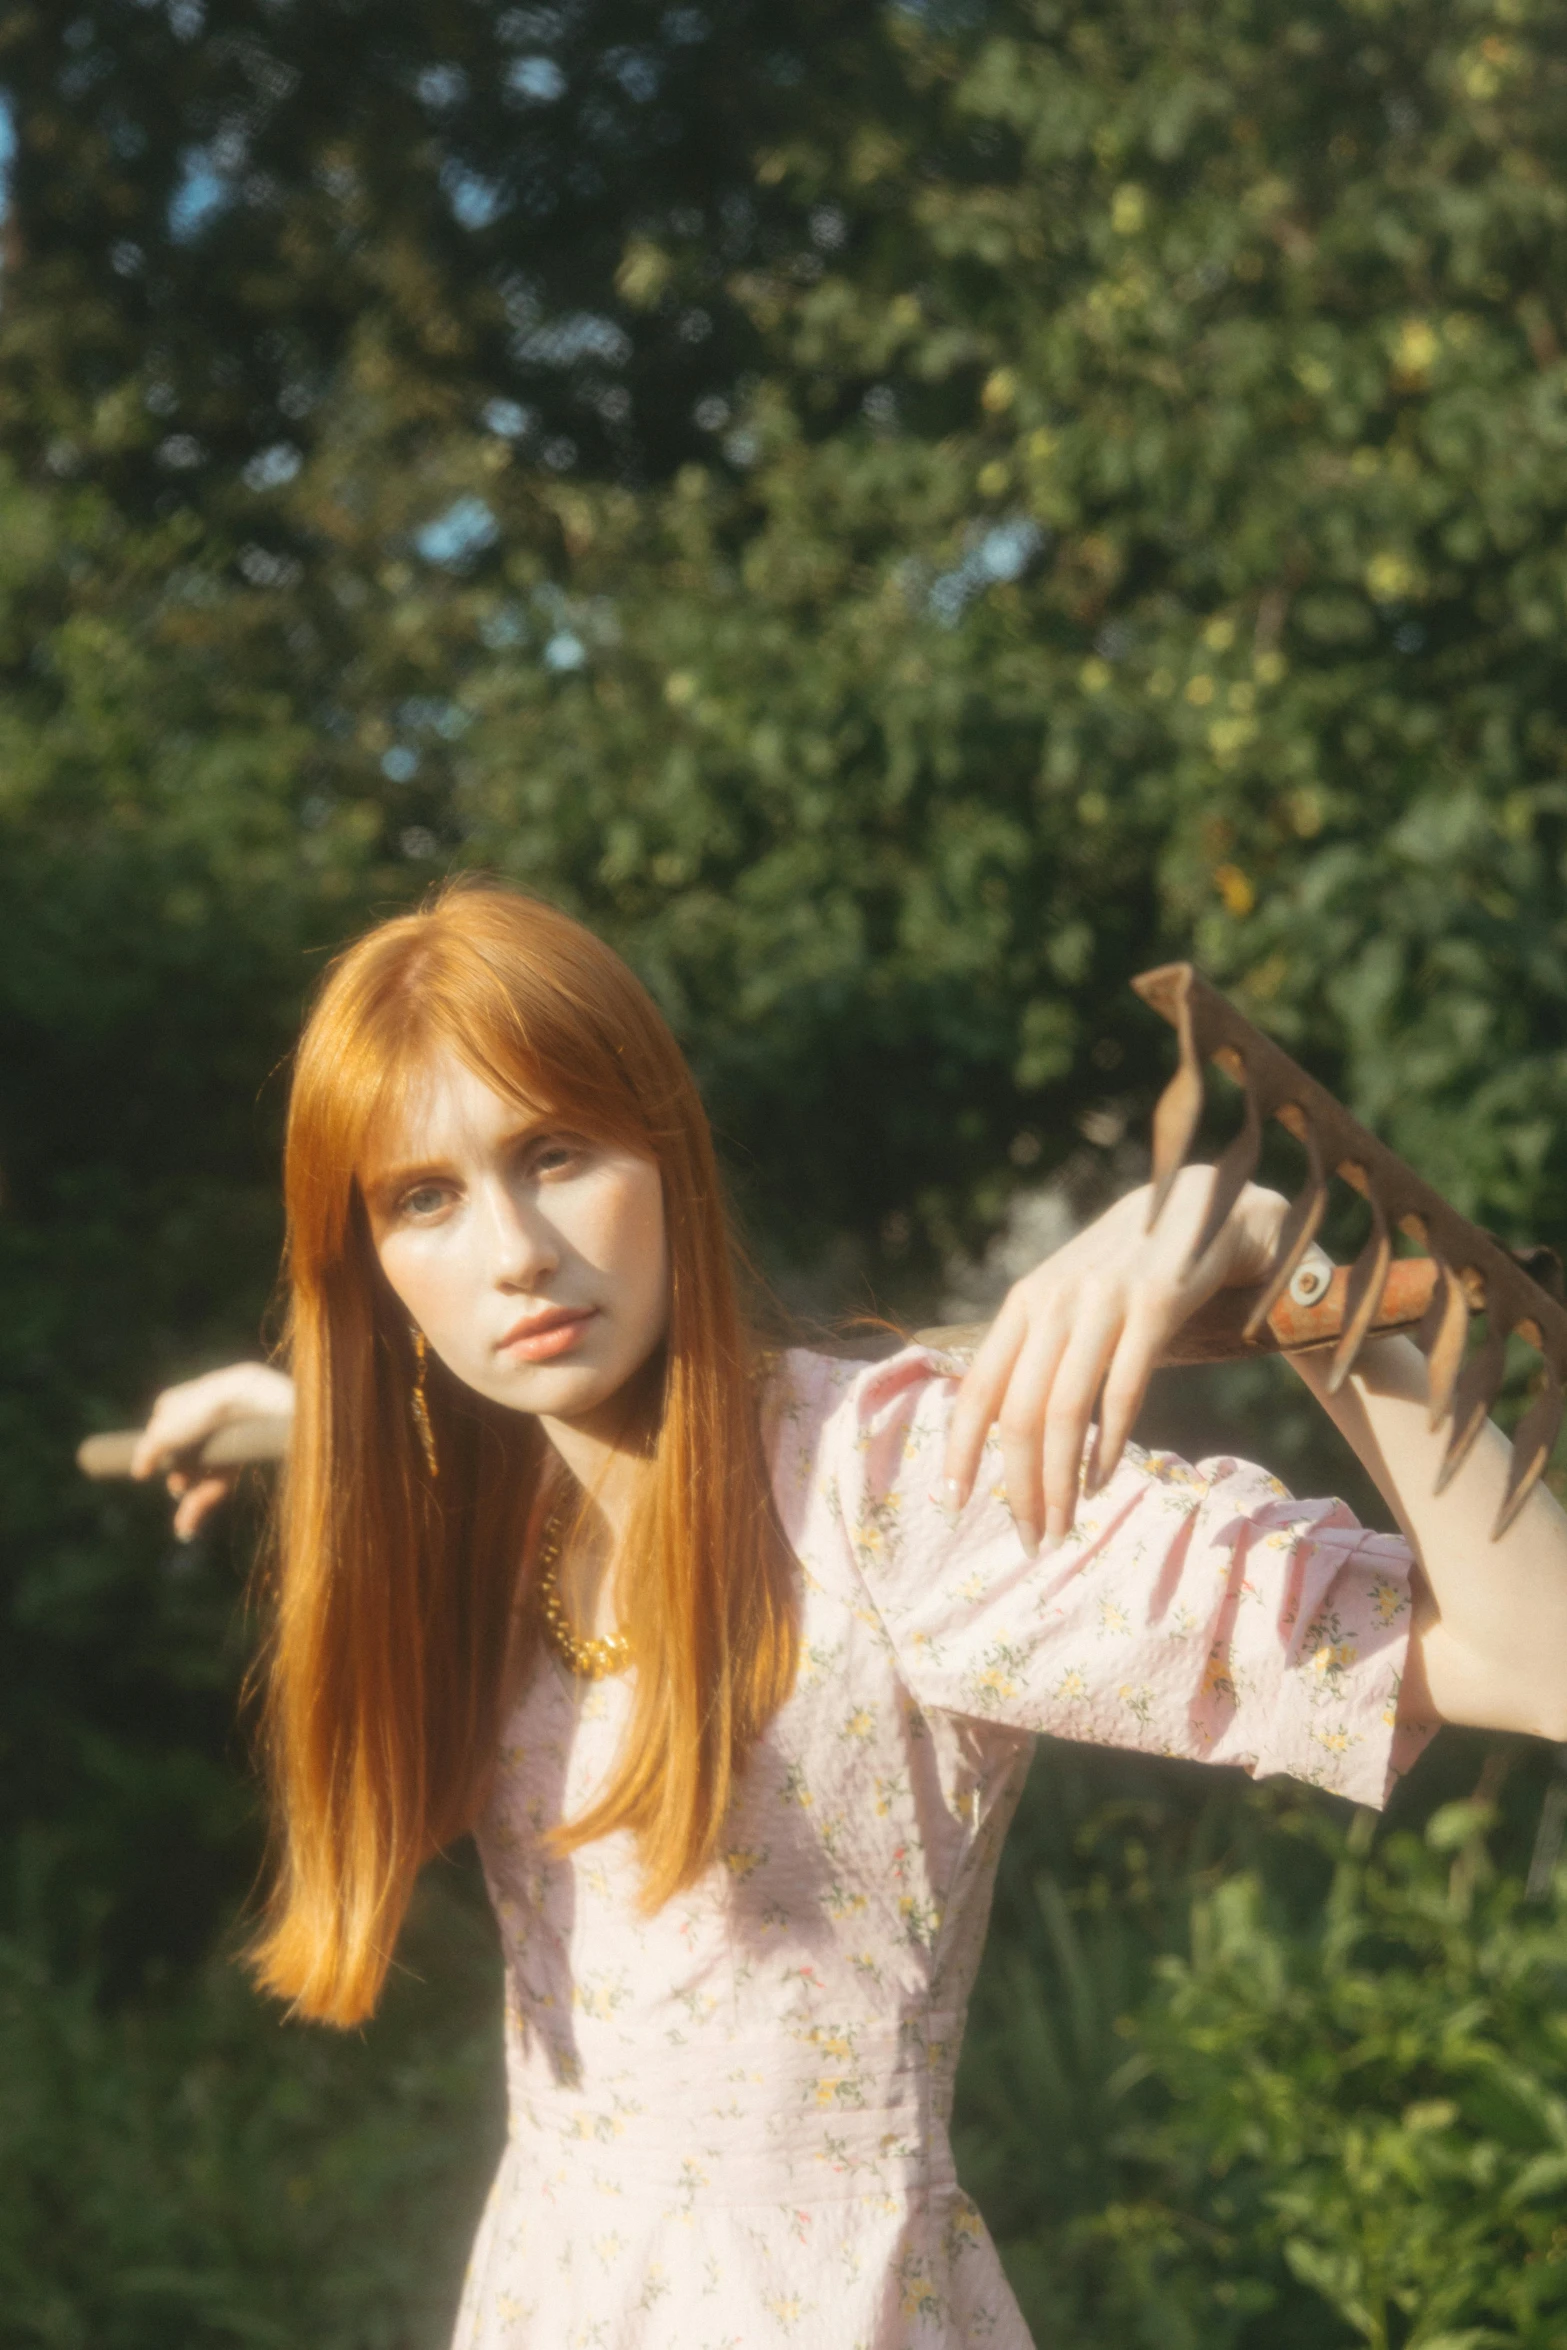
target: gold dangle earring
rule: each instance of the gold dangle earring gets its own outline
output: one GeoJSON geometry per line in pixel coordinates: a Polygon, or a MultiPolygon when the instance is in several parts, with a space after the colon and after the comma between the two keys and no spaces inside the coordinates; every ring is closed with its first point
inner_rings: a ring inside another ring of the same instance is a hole
{"type": "Polygon", "coordinates": [[[439,1477],[439,1463],[433,1427],[429,1413],[426,1389],[428,1362],[428,1348],[424,1333],[416,1328],[412,1334],[416,1369],[410,1397],[411,1411],[431,1479],[439,1477]]]}

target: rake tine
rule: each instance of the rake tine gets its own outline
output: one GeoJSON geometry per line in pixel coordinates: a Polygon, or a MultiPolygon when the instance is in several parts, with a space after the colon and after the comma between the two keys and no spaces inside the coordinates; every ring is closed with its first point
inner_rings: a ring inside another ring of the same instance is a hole
{"type": "Polygon", "coordinates": [[[1497,1540],[1513,1521],[1544,1470],[1560,1431],[1564,1406],[1562,1387],[1554,1369],[1547,1359],[1545,1370],[1545,1386],[1515,1431],[1507,1486],[1490,1539],[1497,1540]]]}
{"type": "Polygon", "coordinates": [[[1374,1194],[1370,1195],[1373,1230],[1351,1270],[1346,1299],[1346,1321],[1326,1380],[1327,1392],[1337,1394],[1350,1371],[1376,1313],[1386,1284],[1392,1255],[1391,1235],[1380,1202],[1374,1194]]]}
{"type": "MultiPolygon", "coordinates": [[[[1242,1333],[1248,1340],[1253,1338],[1282,1296],[1322,1222],[1328,1199],[1327,1180],[1316,1138],[1308,1121],[1301,1117],[1298,1136],[1308,1153],[1308,1177],[1306,1186],[1292,1204],[1281,1231],[1274,1264],[1242,1333]]],[[[1295,1120],[1285,1120],[1294,1132],[1295,1120]]]]}
{"type": "Polygon", "coordinates": [[[1224,1225],[1234,1204],[1256,1167],[1261,1147],[1261,1120],[1254,1088],[1248,1079],[1243,1079],[1245,1099],[1245,1123],[1218,1160],[1207,1217],[1190,1256],[1193,1264],[1202,1257],[1224,1225]]]}
{"type": "Polygon", "coordinates": [[[1434,1431],[1451,1410],[1454,1391],[1465,1354],[1470,1316],[1464,1286],[1451,1266],[1439,1259],[1440,1281],[1415,1340],[1428,1357],[1428,1427],[1434,1431]]]}
{"type": "Polygon", "coordinates": [[[1152,1193],[1148,1218],[1149,1231],[1156,1225],[1172,1184],[1185,1161],[1194,1135],[1203,1102],[1203,1088],[1200,1076],[1184,1066],[1177,1071],[1156,1106],[1153,1123],[1152,1193]]]}
{"type": "Polygon", "coordinates": [[[1478,1351],[1466,1363],[1459,1378],[1453,1409],[1453,1429],[1433,1490],[1439,1497],[1465,1460],[1487,1418],[1490,1406],[1502,1385],[1505,1372],[1505,1341],[1493,1328],[1478,1351]]]}
{"type": "Polygon", "coordinates": [[[1179,1066],[1155,1106],[1152,1125],[1152,1190],[1146,1229],[1151,1231],[1157,1222],[1172,1184],[1191,1148],[1204,1101],[1204,1082],[1193,1036],[1189,1007],[1183,995],[1168,1006],[1158,1006],[1176,1024],[1180,1050],[1179,1066]]]}

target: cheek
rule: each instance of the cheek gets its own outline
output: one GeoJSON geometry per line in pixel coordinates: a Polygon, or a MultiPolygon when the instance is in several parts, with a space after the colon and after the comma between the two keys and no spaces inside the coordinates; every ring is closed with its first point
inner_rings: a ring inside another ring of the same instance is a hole
{"type": "Polygon", "coordinates": [[[414,1323],[436,1340],[445,1324],[461,1315],[469,1285],[459,1250],[431,1246],[431,1236],[395,1235],[382,1243],[377,1251],[381,1269],[391,1289],[414,1323]]]}
{"type": "Polygon", "coordinates": [[[635,1176],[619,1184],[609,1239],[613,1268],[629,1302],[634,1301],[639,1322],[657,1320],[661,1328],[667,1285],[667,1248],[661,1183],[655,1170],[638,1169],[635,1176]]]}
{"type": "Polygon", "coordinates": [[[667,1237],[661,1186],[645,1211],[641,1245],[641,1255],[650,1313],[657,1317],[657,1336],[662,1336],[668,1308],[669,1271],[667,1237]]]}

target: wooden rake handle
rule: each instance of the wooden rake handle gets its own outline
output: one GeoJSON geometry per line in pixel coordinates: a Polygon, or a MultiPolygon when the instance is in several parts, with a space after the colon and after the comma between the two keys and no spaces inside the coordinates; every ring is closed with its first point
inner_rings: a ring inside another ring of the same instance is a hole
{"type": "MultiPolygon", "coordinates": [[[[247,1466],[276,1463],[286,1457],[292,1421],[285,1414],[239,1418],[215,1430],[203,1443],[180,1456],[177,1465],[187,1474],[228,1471],[247,1466]]],[[[86,1438],[77,1449],[77,1465],[90,1479],[105,1481],[129,1476],[133,1454],[141,1436],[141,1430],[106,1431],[86,1438]]]]}
{"type": "MultiPolygon", "coordinates": [[[[1345,1323],[1350,1277],[1348,1270],[1336,1267],[1321,1283],[1302,1284],[1299,1297],[1286,1290],[1257,1321],[1256,1308],[1266,1295],[1262,1286],[1222,1289],[1182,1325],[1159,1357],[1159,1368],[1189,1367],[1254,1358],[1266,1354],[1319,1352],[1338,1345],[1345,1323]]],[[[1395,1263],[1372,1325],[1372,1335],[1416,1330],[1428,1311],[1438,1273],[1429,1259],[1405,1259],[1395,1263]]],[[[919,1344],[963,1356],[975,1350],[991,1325],[982,1323],[932,1326],[915,1333],[919,1344]]],[[[1327,1260],[1316,1253],[1326,1275],[1327,1260]]]]}
{"type": "MultiPolygon", "coordinates": [[[[1337,1343],[1343,1326],[1349,1276],[1341,1269],[1327,1277],[1327,1261],[1321,1258],[1322,1276],[1298,1282],[1299,1296],[1286,1291],[1255,1330],[1250,1325],[1260,1290],[1248,1288],[1221,1291],[1184,1324],[1161,1359],[1165,1365],[1196,1365],[1250,1357],[1264,1353],[1319,1350],[1337,1343]]],[[[291,1423],[285,1415],[238,1419],[216,1430],[202,1445],[181,1456],[178,1465],[188,1474],[226,1471],[246,1466],[276,1464],[287,1454],[291,1423]]],[[[1436,1269],[1425,1259],[1398,1262],[1375,1320],[1378,1331],[1414,1328],[1428,1309],[1436,1269]]],[[[99,1481],[126,1477],[141,1431],[127,1430],[90,1435],[78,1448],[77,1463],[85,1475],[99,1481]]],[[[943,1325],[917,1333],[920,1342],[960,1356],[974,1351],[988,1324],[943,1325]]]]}

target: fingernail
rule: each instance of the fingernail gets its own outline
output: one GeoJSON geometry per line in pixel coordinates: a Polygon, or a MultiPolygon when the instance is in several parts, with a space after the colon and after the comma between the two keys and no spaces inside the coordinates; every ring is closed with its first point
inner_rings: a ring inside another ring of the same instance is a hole
{"type": "Polygon", "coordinates": [[[1038,1527],[1026,1519],[1019,1519],[1015,1521],[1017,1533],[1026,1556],[1032,1559],[1039,1554],[1041,1537],[1038,1527]]]}
{"type": "Polygon", "coordinates": [[[1042,1554],[1048,1555],[1063,1547],[1065,1537],[1058,1533],[1049,1533],[1044,1538],[1042,1545],[1042,1554]]]}
{"type": "Polygon", "coordinates": [[[949,1477],[944,1479],[931,1491],[930,1498],[949,1518],[954,1520],[961,1514],[962,1504],[961,1490],[958,1479],[949,1477]]]}

